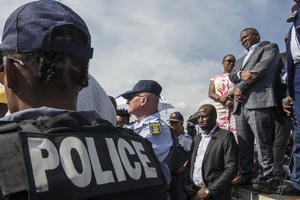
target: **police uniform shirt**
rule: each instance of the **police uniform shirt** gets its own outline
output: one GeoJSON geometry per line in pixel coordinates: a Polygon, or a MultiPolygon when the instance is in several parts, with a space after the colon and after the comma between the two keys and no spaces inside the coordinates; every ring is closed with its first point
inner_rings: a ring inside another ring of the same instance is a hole
{"type": "Polygon", "coordinates": [[[152,144],[152,146],[157,157],[160,162],[161,162],[166,158],[173,143],[169,126],[162,120],[160,118],[160,113],[158,112],[144,119],[140,122],[137,122],[132,125],[127,127],[134,130],[134,132],[149,140],[152,144]]]}
{"type": "Polygon", "coordinates": [[[186,152],[190,152],[191,147],[193,140],[193,138],[188,134],[183,131],[182,131],[180,135],[178,136],[178,140],[179,144],[183,147],[186,152]]]}

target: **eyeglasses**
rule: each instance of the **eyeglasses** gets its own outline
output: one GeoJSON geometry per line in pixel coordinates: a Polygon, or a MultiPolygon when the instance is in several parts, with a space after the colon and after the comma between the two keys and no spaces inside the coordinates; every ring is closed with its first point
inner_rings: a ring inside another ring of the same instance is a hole
{"type": "Polygon", "coordinates": [[[229,63],[234,63],[236,61],[234,60],[228,59],[230,60],[224,60],[227,61],[229,63]]]}
{"type": "Polygon", "coordinates": [[[134,99],[136,97],[145,97],[141,95],[130,95],[132,96],[128,96],[130,97],[126,100],[130,101],[134,99]]]}
{"type": "Polygon", "coordinates": [[[177,124],[179,122],[177,121],[171,121],[168,123],[173,124],[177,124]]]}

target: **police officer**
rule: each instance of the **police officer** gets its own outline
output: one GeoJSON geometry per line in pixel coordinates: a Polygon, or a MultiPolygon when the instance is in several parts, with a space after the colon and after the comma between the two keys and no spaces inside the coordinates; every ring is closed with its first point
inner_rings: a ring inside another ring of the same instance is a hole
{"type": "MultiPolygon", "coordinates": [[[[134,124],[127,127],[134,130],[134,132],[149,140],[152,144],[153,149],[159,161],[162,162],[166,159],[169,154],[173,142],[169,126],[160,118],[160,114],[158,111],[158,107],[160,95],[162,89],[161,85],[157,82],[153,80],[139,80],[135,85],[132,90],[126,92],[122,94],[123,98],[127,99],[128,109],[128,113],[136,116],[137,120],[134,124]]],[[[167,179],[170,179],[170,172],[167,172],[167,179]]]]}
{"type": "Polygon", "coordinates": [[[191,147],[192,143],[192,137],[184,131],[184,125],[183,127],[184,119],[181,113],[179,112],[175,112],[171,114],[168,120],[170,125],[177,137],[180,145],[183,147],[186,152],[190,152],[191,147]]]}
{"type": "MultiPolygon", "coordinates": [[[[59,2],[47,0],[29,2],[15,10],[6,21],[3,31],[0,49],[3,60],[4,77],[1,81],[4,85],[7,98],[8,109],[11,114],[1,119],[0,134],[0,144],[2,148],[0,152],[0,199],[92,199],[157,199],[150,194],[160,193],[158,199],[165,199],[166,189],[148,188],[155,185],[165,185],[159,165],[149,143],[141,137],[117,128],[105,120],[101,120],[95,111],[76,112],[78,94],[81,89],[88,86],[88,65],[93,53],[90,34],[86,25],[82,18],[70,8],[59,2]],[[85,126],[94,131],[84,131],[85,126]],[[56,130],[55,134],[48,132],[52,129],[56,130]],[[126,169],[130,169],[130,173],[125,173],[126,169]],[[21,134],[19,130],[25,130],[21,134]],[[101,129],[103,123],[105,128],[101,129]]],[[[154,133],[160,134],[160,130],[154,133]]]]}
{"type": "Polygon", "coordinates": [[[173,134],[175,134],[178,140],[178,144],[176,150],[175,158],[172,170],[171,172],[172,176],[172,180],[170,184],[170,189],[169,194],[171,198],[171,200],[186,200],[187,197],[185,192],[183,190],[183,186],[187,183],[189,174],[187,169],[189,165],[188,161],[193,140],[191,136],[184,131],[184,125],[183,127],[184,119],[181,113],[177,111],[172,113],[167,121],[169,121],[170,126],[173,130],[173,134]]]}
{"type": "Polygon", "coordinates": [[[128,110],[129,114],[135,115],[137,119],[137,122],[126,128],[131,128],[137,133],[150,141],[156,154],[159,161],[163,161],[167,157],[169,150],[172,145],[172,140],[169,127],[160,117],[160,113],[158,111],[158,107],[159,99],[162,88],[156,81],[152,80],[141,80],[137,83],[136,83],[132,90],[121,95],[123,98],[127,99],[127,103],[129,106],[128,110]]]}

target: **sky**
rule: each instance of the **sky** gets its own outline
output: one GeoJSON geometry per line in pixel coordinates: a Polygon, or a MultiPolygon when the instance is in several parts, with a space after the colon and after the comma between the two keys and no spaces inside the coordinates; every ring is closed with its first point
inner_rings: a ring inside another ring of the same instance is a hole
{"type": "MultiPolygon", "coordinates": [[[[208,96],[208,88],[210,80],[214,75],[222,73],[223,69],[221,62],[224,56],[232,53],[237,59],[244,55],[244,50],[239,41],[240,32],[245,28],[250,27],[256,28],[260,33],[262,41],[267,40],[278,44],[281,52],[285,51],[283,39],[291,25],[285,21],[291,14],[291,8],[295,3],[291,0],[169,0],[59,0],[80,15],[84,20],[89,28],[92,39],[92,46],[94,50],[94,56],[90,63],[90,73],[101,85],[107,94],[115,97],[124,92],[133,88],[134,84],[140,80],[156,80],[163,88],[161,95],[176,108],[161,112],[162,117],[165,121],[173,111],[181,111],[186,121],[203,103],[212,103],[208,96]]],[[[0,31],[1,37],[4,24],[8,16],[18,7],[29,1],[25,0],[0,0],[0,31]]]]}

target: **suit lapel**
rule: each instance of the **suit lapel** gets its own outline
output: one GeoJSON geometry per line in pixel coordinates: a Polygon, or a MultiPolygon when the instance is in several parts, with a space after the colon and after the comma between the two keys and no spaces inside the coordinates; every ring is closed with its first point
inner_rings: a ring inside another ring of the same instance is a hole
{"type": "Polygon", "coordinates": [[[200,142],[202,138],[201,135],[198,135],[194,137],[194,146],[195,150],[193,150],[193,153],[191,159],[191,163],[193,163],[191,167],[191,176],[192,174],[194,169],[194,165],[198,150],[200,142]]]}
{"type": "MultiPolygon", "coordinates": [[[[242,67],[242,71],[245,69],[248,63],[251,59],[261,47],[262,45],[262,43],[260,43],[257,47],[256,49],[255,47],[255,49],[249,57],[245,63],[242,67]]],[[[246,58],[246,55],[245,56],[246,58]]]]}
{"type": "Polygon", "coordinates": [[[219,131],[220,129],[221,128],[217,127],[209,142],[203,158],[203,163],[204,163],[208,156],[210,151],[215,144],[216,144],[216,140],[220,133],[219,131]]]}
{"type": "Polygon", "coordinates": [[[244,55],[241,61],[241,63],[239,68],[242,72],[245,67],[244,66],[246,66],[246,65],[249,60],[249,58],[244,65],[243,64],[244,61],[246,57],[246,55],[244,55]]]}

